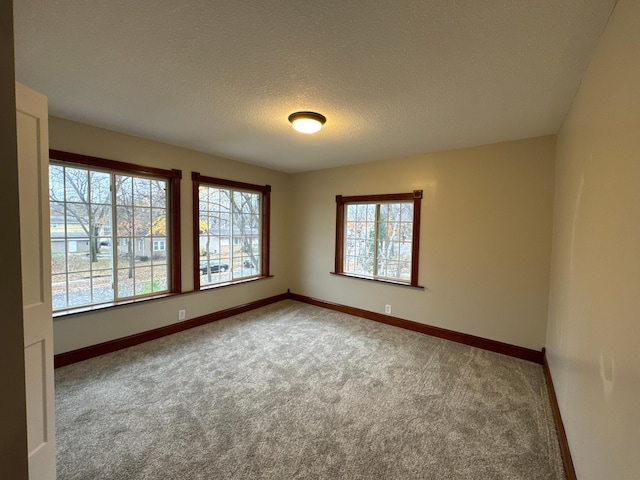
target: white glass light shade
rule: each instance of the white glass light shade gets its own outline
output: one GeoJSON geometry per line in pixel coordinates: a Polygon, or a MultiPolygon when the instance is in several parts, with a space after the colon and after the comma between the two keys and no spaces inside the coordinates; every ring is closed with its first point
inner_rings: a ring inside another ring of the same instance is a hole
{"type": "Polygon", "coordinates": [[[297,112],[292,114],[288,117],[294,129],[302,133],[309,134],[318,132],[326,121],[326,119],[323,115],[313,112],[297,112]]]}

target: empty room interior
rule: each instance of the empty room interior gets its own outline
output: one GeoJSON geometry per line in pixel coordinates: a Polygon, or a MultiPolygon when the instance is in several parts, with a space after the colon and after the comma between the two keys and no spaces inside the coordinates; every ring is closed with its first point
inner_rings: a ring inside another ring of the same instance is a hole
{"type": "Polygon", "coordinates": [[[3,3],[2,91],[3,147],[2,204],[7,213],[2,318],[3,462],[14,479],[38,478],[28,447],[29,378],[25,368],[26,299],[31,297],[23,218],[33,214],[16,201],[21,145],[16,146],[15,81],[46,97],[47,170],[38,179],[47,189],[45,283],[52,311],[58,478],[527,478],[640,479],[640,368],[637,356],[640,333],[640,2],[635,0],[351,2],[199,2],[97,2],[16,0],[3,3]],[[316,133],[295,131],[298,119],[316,124],[316,133]]]}

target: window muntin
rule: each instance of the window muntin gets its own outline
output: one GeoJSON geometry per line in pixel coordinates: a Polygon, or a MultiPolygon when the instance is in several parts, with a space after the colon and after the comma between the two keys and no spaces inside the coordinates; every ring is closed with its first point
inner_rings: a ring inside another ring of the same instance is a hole
{"type": "Polygon", "coordinates": [[[179,276],[172,265],[172,232],[167,230],[175,220],[167,207],[179,193],[180,172],[155,169],[52,150],[50,154],[49,181],[51,221],[52,287],[54,312],[103,304],[111,304],[144,296],[161,294],[179,290],[179,276]],[[163,244],[165,249],[156,251],[152,247],[163,244]],[[113,165],[129,171],[114,170],[113,165]]]}
{"type": "Polygon", "coordinates": [[[410,193],[402,194],[345,197],[337,196],[336,253],[335,273],[370,279],[417,286],[420,208],[421,190],[410,193]]]}
{"type": "Polygon", "coordinates": [[[197,242],[194,246],[195,257],[194,268],[194,282],[196,289],[211,287],[268,276],[269,228],[270,187],[249,184],[202,176],[194,171],[194,237],[197,242]]]}

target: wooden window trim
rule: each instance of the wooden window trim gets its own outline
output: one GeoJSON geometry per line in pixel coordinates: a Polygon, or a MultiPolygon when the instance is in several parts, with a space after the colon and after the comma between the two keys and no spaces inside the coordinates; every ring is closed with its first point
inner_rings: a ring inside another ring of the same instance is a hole
{"type": "Polygon", "coordinates": [[[49,149],[49,158],[61,164],[78,165],[101,168],[113,172],[137,174],[155,177],[160,177],[166,179],[169,190],[168,195],[168,214],[169,230],[167,234],[169,242],[169,266],[168,293],[154,294],[147,296],[138,296],[119,301],[110,302],[103,304],[90,305],[57,310],[55,315],[63,315],[67,312],[89,311],[156,298],[161,298],[181,292],[182,287],[181,274],[180,195],[180,185],[183,171],[176,169],[170,170],[138,165],[120,161],[51,149],[49,149]]]}
{"type": "Polygon", "coordinates": [[[388,284],[413,287],[423,289],[418,283],[420,230],[421,202],[423,195],[423,190],[414,190],[413,192],[393,194],[386,194],[351,196],[336,195],[336,220],[335,253],[335,262],[333,274],[351,278],[370,280],[388,284]],[[345,219],[345,205],[357,203],[377,203],[384,202],[388,203],[413,201],[413,222],[412,237],[411,270],[410,280],[406,282],[399,280],[394,280],[370,277],[344,272],[344,241],[345,219]]]}
{"type": "Polygon", "coordinates": [[[271,277],[269,269],[270,263],[269,259],[270,245],[270,207],[271,185],[259,185],[207,176],[202,175],[198,172],[192,172],[193,244],[193,267],[194,291],[201,291],[228,286],[271,277]],[[200,234],[199,227],[199,188],[201,184],[212,186],[218,186],[244,190],[254,191],[262,193],[261,212],[261,272],[259,276],[238,279],[228,282],[203,286],[200,285],[199,264],[199,238],[200,234]]]}

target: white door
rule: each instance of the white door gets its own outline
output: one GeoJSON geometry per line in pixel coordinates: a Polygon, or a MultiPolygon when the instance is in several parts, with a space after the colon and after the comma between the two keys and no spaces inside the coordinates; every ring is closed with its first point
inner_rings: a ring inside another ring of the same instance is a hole
{"type": "Polygon", "coordinates": [[[51,268],[50,259],[48,183],[48,133],[47,100],[45,96],[20,84],[16,84],[20,224],[25,360],[29,464],[29,480],[54,480],[56,476],[55,429],[54,416],[53,330],[52,317],[51,268]]]}

